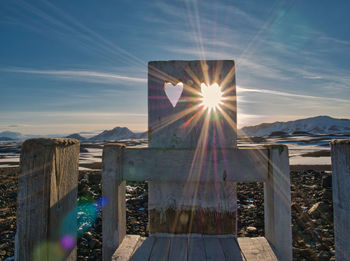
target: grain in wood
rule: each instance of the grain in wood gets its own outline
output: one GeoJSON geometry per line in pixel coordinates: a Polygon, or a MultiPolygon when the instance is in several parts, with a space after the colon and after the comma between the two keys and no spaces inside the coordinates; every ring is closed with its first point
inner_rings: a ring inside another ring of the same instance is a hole
{"type": "Polygon", "coordinates": [[[135,247],[135,250],[130,260],[133,261],[148,261],[150,257],[153,246],[154,245],[155,237],[148,237],[146,238],[141,239],[143,240],[139,240],[139,244],[141,242],[143,243],[136,249],[135,247]]]}
{"type": "Polygon", "coordinates": [[[350,189],[349,191],[350,183],[350,140],[336,140],[331,142],[332,170],[332,186],[333,196],[334,218],[335,255],[337,260],[349,260],[350,254],[350,189]]]}
{"type": "Polygon", "coordinates": [[[168,259],[170,247],[171,239],[170,237],[156,237],[152,250],[151,255],[149,260],[152,261],[163,261],[161,260],[167,261],[168,259]]]}
{"type": "MultiPolygon", "coordinates": [[[[18,184],[17,207],[17,228],[15,250],[15,260],[22,261],[31,260],[34,258],[42,260],[49,260],[59,245],[60,236],[63,236],[60,227],[67,216],[71,216],[75,209],[77,198],[78,172],[79,148],[79,141],[73,139],[69,139],[51,138],[53,139],[31,139],[24,142],[22,146],[21,155],[21,167],[18,184]]],[[[67,260],[76,260],[76,246],[60,254],[67,260]]],[[[69,222],[69,231],[63,231],[75,239],[77,226],[75,218],[69,222]]]]}
{"type": "Polygon", "coordinates": [[[292,261],[292,240],[291,217],[291,199],[290,176],[288,152],[288,147],[284,145],[274,145],[272,146],[268,146],[269,150],[269,167],[268,178],[264,185],[264,208],[265,230],[265,236],[276,252],[277,257],[281,260],[292,261]]]}
{"type": "Polygon", "coordinates": [[[124,145],[116,144],[108,144],[104,146],[103,153],[102,182],[102,196],[107,203],[105,207],[102,210],[102,246],[103,260],[110,261],[113,254],[125,237],[126,231],[126,204],[125,197],[126,189],[125,187],[126,183],[122,178],[123,151],[125,147],[124,145]]]}
{"type": "Polygon", "coordinates": [[[187,260],[188,242],[188,238],[186,237],[180,236],[172,236],[170,249],[168,261],[174,261],[181,260],[185,261],[187,260]]]}
{"type": "Polygon", "coordinates": [[[206,260],[205,249],[205,247],[203,237],[194,237],[190,236],[188,240],[188,261],[205,260],[206,260]]]}

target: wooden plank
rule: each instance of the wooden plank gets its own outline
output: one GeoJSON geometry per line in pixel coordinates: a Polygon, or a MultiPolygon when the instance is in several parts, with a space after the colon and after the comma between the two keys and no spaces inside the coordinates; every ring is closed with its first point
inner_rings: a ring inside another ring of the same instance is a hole
{"type": "Polygon", "coordinates": [[[133,261],[148,261],[150,257],[153,246],[154,245],[155,237],[146,237],[148,238],[143,238],[139,240],[139,244],[140,242],[143,243],[139,246],[135,246],[139,248],[135,248],[134,252],[130,260],[133,261]]]}
{"type": "MultiPolygon", "coordinates": [[[[205,148],[232,148],[237,146],[237,127],[235,71],[235,65],[233,60],[198,60],[194,61],[154,61],[148,63],[148,104],[149,148],[191,148],[202,148],[197,151],[196,156],[180,153],[173,155],[166,154],[159,158],[165,151],[160,151],[160,155],[141,155],[140,169],[133,169],[132,162],[129,166],[126,160],[126,168],[136,173],[136,179],[149,180],[149,191],[153,190],[162,191],[162,198],[167,199],[162,206],[155,204],[160,201],[152,196],[157,193],[149,193],[149,201],[154,207],[149,213],[150,233],[173,233],[174,229],[178,233],[201,232],[213,231],[212,227],[201,226],[200,230],[191,230],[191,226],[183,225],[178,223],[177,215],[168,214],[184,207],[181,203],[174,205],[171,198],[174,191],[179,191],[186,202],[191,199],[186,197],[187,190],[196,190],[197,184],[187,182],[192,180],[196,182],[200,179],[206,183],[205,187],[210,191],[227,189],[226,194],[235,195],[229,200],[235,204],[231,211],[227,212],[221,209],[221,205],[217,204],[215,209],[218,216],[226,221],[236,214],[236,190],[235,184],[218,183],[231,175],[231,169],[219,170],[222,179],[217,179],[217,183],[208,182],[216,179],[216,166],[215,154],[207,156],[205,148]],[[217,109],[217,121],[213,121],[205,106],[201,106],[202,91],[209,88],[217,88],[224,92],[223,106],[217,109]],[[170,102],[168,89],[182,89],[177,103],[170,102]],[[166,222],[162,222],[163,216],[167,216],[166,222]],[[143,156],[150,157],[150,163],[143,156]],[[183,160],[187,160],[186,167],[183,160]],[[209,156],[211,162],[206,160],[209,156]],[[211,86],[215,83],[220,85],[211,86]]],[[[199,219],[195,217],[191,222],[198,224],[202,220],[206,220],[206,224],[221,223],[207,211],[205,202],[198,201],[190,206],[194,213],[204,213],[199,219]]],[[[205,191],[198,190],[196,197],[201,198],[205,197],[205,191]]],[[[183,221],[187,222],[187,213],[182,213],[183,221]]],[[[218,202],[228,200],[217,195],[218,202]]],[[[227,229],[229,233],[233,230],[234,225],[227,229]]],[[[216,229],[218,233],[225,232],[220,229],[216,229]]],[[[124,177],[129,179],[129,175],[124,177]]]]}
{"type": "Polygon", "coordinates": [[[199,237],[195,236],[190,236],[188,240],[188,261],[206,260],[205,250],[204,241],[202,236],[199,237]]]}
{"type": "Polygon", "coordinates": [[[171,238],[169,237],[156,237],[152,250],[151,255],[149,260],[152,261],[160,261],[164,260],[164,261],[168,260],[171,238]]]}
{"type": "Polygon", "coordinates": [[[277,257],[281,260],[292,261],[292,240],[291,217],[291,200],[290,177],[288,151],[288,147],[284,145],[274,145],[269,147],[269,169],[268,178],[264,184],[264,208],[265,230],[265,236],[276,252],[277,257]]]}
{"type": "Polygon", "coordinates": [[[206,259],[209,261],[214,260],[225,260],[225,256],[220,242],[218,238],[213,236],[207,237],[209,236],[205,236],[203,237],[204,241],[205,251],[206,255],[206,259]]]}
{"type": "Polygon", "coordinates": [[[252,261],[258,261],[262,260],[267,261],[276,261],[278,260],[265,237],[261,237],[253,238],[244,237],[242,238],[238,238],[238,241],[240,249],[242,254],[242,258],[243,260],[252,261]]]}
{"type": "Polygon", "coordinates": [[[126,219],[125,182],[122,178],[123,151],[125,147],[124,145],[116,144],[108,144],[104,146],[103,153],[102,185],[102,197],[106,200],[107,204],[102,210],[102,246],[103,260],[110,261],[113,254],[123,240],[126,233],[126,219]]]}
{"type": "Polygon", "coordinates": [[[170,248],[168,261],[175,261],[179,260],[186,261],[187,259],[187,257],[188,237],[182,236],[176,236],[176,235],[172,237],[171,244],[170,248]]]}
{"type": "Polygon", "coordinates": [[[141,149],[127,148],[124,153],[123,178],[130,181],[144,181],[142,180],[155,181],[184,182],[231,182],[235,181],[240,182],[263,182],[266,180],[268,171],[268,152],[266,148],[252,149],[209,149],[203,151],[205,160],[206,168],[203,170],[203,160],[198,160],[194,161],[195,155],[198,151],[190,149],[161,149],[143,148],[141,149]],[[189,173],[196,173],[196,175],[189,175],[189,173]]]}
{"type": "Polygon", "coordinates": [[[241,251],[238,245],[237,238],[233,238],[233,237],[231,238],[221,238],[219,239],[225,256],[225,259],[228,261],[233,260],[238,261],[243,260],[245,259],[242,259],[241,251]]]}
{"type": "Polygon", "coordinates": [[[162,233],[185,234],[190,233],[215,235],[222,234],[236,234],[236,229],[237,209],[236,205],[237,201],[235,192],[237,188],[231,184],[233,183],[215,184],[217,187],[212,184],[204,183],[196,183],[194,182],[182,184],[182,186],[176,186],[172,183],[152,182],[149,186],[149,197],[153,201],[149,200],[148,208],[150,214],[149,222],[150,220],[149,229],[150,233],[162,233]]]}
{"type": "Polygon", "coordinates": [[[237,146],[237,124],[235,69],[235,64],[233,60],[196,60],[192,61],[151,61],[148,65],[148,108],[149,146],[159,148],[196,148],[198,144],[204,147],[221,147],[228,148],[237,146]],[[219,84],[222,92],[225,92],[225,100],[222,100],[226,106],[222,106],[226,117],[222,116],[218,109],[218,121],[208,124],[209,116],[204,106],[200,106],[201,100],[201,84],[203,83],[209,86],[215,83],[219,84]],[[183,90],[177,104],[174,108],[167,96],[165,89],[165,84],[170,83],[174,86],[181,82],[183,85],[183,90]],[[220,122],[220,130],[215,124],[220,122]]]}
{"type": "Polygon", "coordinates": [[[348,260],[350,256],[350,207],[350,139],[346,140],[336,140],[331,142],[332,168],[332,182],[333,196],[334,218],[335,255],[337,260],[348,260]]]}
{"type": "Polygon", "coordinates": [[[122,242],[118,248],[113,255],[111,259],[113,261],[129,261],[135,249],[140,238],[140,236],[138,235],[126,235],[122,242]]]}
{"type": "Polygon", "coordinates": [[[147,238],[145,237],[140,237],[137,243],[136,244],[133,252],[132,255],[132,257],[134,253],[142,246],[144,242],[147,238]]]}
{"type": "MultiPolygon", "coordinates": [[[[25,141],[22,146],[21,155],[21,169],[18,184],[17,207],[17,225],[15,251],[15,260],[49,260],[54,253],[51,242],[59,241],[62,235],[58,228],[61,223],[69,214],[74,212],[76,206],[78,178],[79,141],[72,139],[57,139],[59,138],[45,139],[30,139],[25,141]]],[[[70,236],[75,242],[77,225],[76,220],[73,218],[69,223],[64,232],[66,236],[70,236]]],[[[75,243],[60,255],[65,255],[65,260],[76,260],[76,250],[75,243]]]]}

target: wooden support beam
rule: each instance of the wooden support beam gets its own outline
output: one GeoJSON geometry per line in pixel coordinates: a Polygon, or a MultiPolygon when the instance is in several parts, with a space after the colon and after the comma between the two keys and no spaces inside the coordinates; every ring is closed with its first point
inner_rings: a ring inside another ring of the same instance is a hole
{"type": "Polygon", "coordinates": [[[264,237],[256,237],[252,238],[244,237],[240,237],[242,238],[238,238],[238,241],[242,256],[242,259],[234,259],[235,260],[239,260],[256,261],[260,260],[267,261],[275,261],[279,260],[283,261],[286,259],[277,259],[275,254],[267,241],[264,237]]]}
{"type": "Polygon", "coordinates": [[[52,255],[61,260],[76,260],[76,242],[72,243],[64,252],[56,250],[61,249],[60,240],[62,236],[66,236],[75,241],[76,241],[76,228],[77,230],[76,218],[69,221],[71,230],[63,232],[68,233],[63,235],[59,228],[63,221],[69,213],[73,213],[76,207],[78,179],[79,141],[72,139],[63,139],[54,138],[50,139],[33,139],[27,140],[23,143],[21,153],[21,168],[18,183],[17,208],[17,226],[15,250],[15,260],[19,261],[34,260],[52,260],[52,255]]]}
{"type": "Polygon", "coordinates": [[[332,141],[331,145],[332,167],[332,182],[333,196],[334,218],[335,255],[337,260],[349,260],[350,256],[350,189],[350,139],[346,140],[336,140],[332,141]]]}
{"type": "Polygon", "coordinates": [[[140,239],[140,236],[138,235],[126,235],[123,241],[115,252],[110,260],[113,261],[129,261],[131,258],[134,251],[137,246],[140,239]]]}
{"type": "Polygon", "coordinates": [[[214,149],[200,150],[199,153],[203,153],[203,160],[194,160],[198,154],[198,150],[192,149],[178,149],[126,148],[124,152],[123,179],[130,181],[145,181],[190,182],[263,182],[267,179],[268,167],[268,151],[266,148],[250,149],[214,149]]]}
{"type": "Polygon", "coordinates": [[[265,229],[265,236],[274,249],[279,260],[292,261],[292,240],[291,217],[291,199],[290,176],[288,152],[288,147],[284,145],[272,145],[270,146],[266,146],[269,150],[269,166],[268,177],[264,185],[264,207],[265,229]]]}
{"type": "Polygon", "coordinates": [[[122,177],[123,153],[125,146],[120,144],[108,144],[104,146],[103,153],[102,184],[102,197],[107,202],[106,206],[102,209],[102,252],[104,261],[110,261],[113,254],[125,237],[126,231],[126,206],[125,195],[126,191],[125,186],[125,182],[122,177]]]}

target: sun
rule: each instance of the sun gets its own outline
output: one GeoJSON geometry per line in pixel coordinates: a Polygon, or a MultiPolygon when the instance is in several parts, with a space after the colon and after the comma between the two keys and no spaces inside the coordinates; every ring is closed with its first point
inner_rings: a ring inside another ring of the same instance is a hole
{"type": "Polygon", "coordinates": [[[223,103],[223,94],[220,87],[217,83],[211,84],[213,85],[208,86],[204,83],[201,83],[201,91],[200,95],[203,96],[199,99],[201,100],[201,105],[203,105],[209,112],[212,110],[216,111],[214,110],[219,107],[219,105],[223,103]]]}

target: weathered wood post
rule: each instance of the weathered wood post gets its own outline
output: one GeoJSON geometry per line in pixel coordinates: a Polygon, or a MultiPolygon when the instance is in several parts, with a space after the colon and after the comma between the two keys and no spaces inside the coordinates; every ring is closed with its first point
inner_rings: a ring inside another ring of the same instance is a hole
{"type": "MultiPolygon", "coordinates": [[[[192,162],[195,170],[176,174],[185,176],[216,175],[218,173],[208,173],[207,169],[212,169],[208,162],[207,148],[233,148],[237,145],[235,69],[234,60],[224,60],[222,61],[156,61],[148,63],[148,84],[149,148],[176,149],[188,148],[196,150],[192,162]],[[216,109],[215,113],[201,104],[201,85],[205,84],[209,89],[214,82],[220,86],[225,98],[225,104],[216,109]],[[165,87],[169,87],[168,93],[165,87]],[[171,93],[176,94],[171,97],[171,93]]],[[[236,215],[237,211],[236,188],[236,183],[232,182],[185,182],[149,181],[149,229],[151,234],[161,233],[182,234],[194,233],[215,235],[220,234],[236,234],[236,215]]],[[[217,157],[214,152],[211,157],[217,157]]],[[[168,161],[174,160],[169,157],[168,161]]]]}
{"type": "Polygon", "coordinates": [[[335,248],[335,252],[336,260],[350,260],[350,139],[346,140],[335,140],[331,142],[332,178],[333,199],[334,217],[334,226],[335,248]]]}
{"type": "Polygon", "coordinates": [[[291,214],[291,199],[290,176],[288,147],[284,145],[271,145],[266,147],[269,148],[269,158],[268,177],[264,184],[264,209],[265,231],[265,236],[273,248],[278,259],[281,260],[292,261],[292,237],[291,214]]]}
{"type": "Polygon", "coordinates": [[[125,186],[126,182],[122,180],[122,171],[123,157],[122,157],[125,146],[120,144],[108,144],[104,146],[103,153],[102,182],[102,195],[107,204],[103,209],[102,214],[102,234],[103,246],[102,248],[103,260],[110,261],[114,252],[122,242],[126,232],[126,203],[125,198],[126,188],[125,186]]]}
{"type": "MultiPolygon", "coordinates": [[[[68,248],[64,250],[60,243],[60,234],[59,227],[66,215],[75,209],[77,198],[78,174],[79,148],[79,141],[72,139],[62,139],[54,138],[52,139],[31,139],[24,142],[22,146],[21,155],[21,167],[18,185],[17,208],[17,227],[15,247],[15,260],[19,261],[34,260],[57,260],[57,258],[63,258],[66,260],[76,260],[76,248],[74,230],[68,235],[72,241],[68,248]]],[[[76,219],[71,221],[70,227],[76,230],[76,219]]]]}

